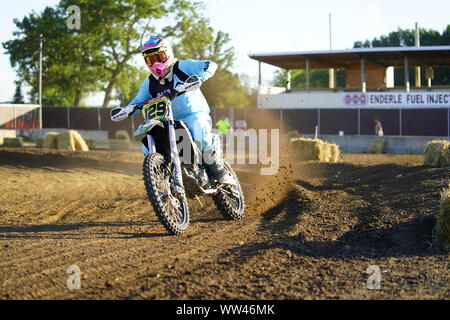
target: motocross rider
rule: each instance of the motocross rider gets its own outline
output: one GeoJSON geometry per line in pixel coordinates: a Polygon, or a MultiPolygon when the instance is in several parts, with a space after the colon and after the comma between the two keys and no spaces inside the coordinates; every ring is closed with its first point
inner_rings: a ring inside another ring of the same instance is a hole
{"type": "MultiPolygon", "coordinates": [[[[135,105],[162,95],[174,89],[177,85],[182,84],[191,76],[197,76],[202,83],[213,76],[217,68],[217,64],[211,61],[189,60],[179,60],[174,57],[173,51],[167,40],[159,37],[153,37],[144,44],[141,53],[151,74],[142,84],[136,96],[125,109],[130,115],[139,112],[134,110],[135,105]]],[[[194,90],[178,96],[172,101],[172,106],[174,119],[183,121],[187,126],[194,139],[202,151],[204,158],[208,157],[209,161],[204,162],[215,179],[220,183],[228,183],[232,177],[224,167],[221,140],[212,133],[212,121],[209,114],[210,110],[207,101],[200,90],[194,90]]],[[[150,152],[144,142],[142,149],[145,155],[150,152]]]]}

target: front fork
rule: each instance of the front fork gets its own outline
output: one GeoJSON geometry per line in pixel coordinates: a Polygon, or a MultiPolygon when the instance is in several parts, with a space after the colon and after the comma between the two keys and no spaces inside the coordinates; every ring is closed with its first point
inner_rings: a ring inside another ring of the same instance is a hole
{"type": "MultiPolygon", "coordinates": [[[[181,172],[181,164],[180,160],[177,146],[176,141],[175,129],[175,125],[173,120],[168,120],[168,128],[170,147],[171,156],[172,164],[172,170],[171,170],[174,182],[174,184],[171,188],[172,193],[184,197],[184,191],[183,180],[181,172]]],[[[147,134],[148,150],[148,154],[152,154],[152,153],[156,152],[156,145],[153,136],[147,134]]]]}
{"type": "Polygon", "coordinates": [[[170,148],[172,164],[173,165],[172,172],[174,180],[176,186],[175,187],[178,192],[184,194],[184,189],[183,180],[182,176],[181,163],[178,150],[176,141],[175,122],[174,123],[172,108],[169,108],[168,119],[168,128],[170,148]]]}
{"type": "Polygon", "coordinates": [[[170,146],[171,158],[173,166],[173,171],[172,169],[175,184],[178,186],[183,187],[183,183],[181,167],[181,163],[177,146],[176,139],[175,129],[175,125],[173,120],[169,120],[168,124],[169,138],[170,146]]]}

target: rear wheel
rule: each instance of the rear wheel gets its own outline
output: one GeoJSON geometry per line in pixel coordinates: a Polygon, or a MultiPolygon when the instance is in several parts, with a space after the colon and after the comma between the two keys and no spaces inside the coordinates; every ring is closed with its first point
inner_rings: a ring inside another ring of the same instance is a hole
{"type": "Polygon", "coordinates": [[[217,207],[224,217],[231,220],[238,220],[242,219],[245,215],[245,201],[241,186],[237,177],[234,171],[229,164],[225,160],[225,167],[230,173],[233,177],[236,182],[236,185],[222,185],[218,187],[218,192],[212,197],[217,207]]]}
{"type": "Polygon", "coordinates": [[[158,153],[153,153],[146,156],[144,160],[143,170],[144,180],[148,196],[152,204],[154,210],[159,220],[170,233],[176,235],[184,233],[187,229],[189,225],[189,215],[187,202],[185,197],[173,195],[171,188],[173,181],[169,166],[162,155],[158,153]]]}

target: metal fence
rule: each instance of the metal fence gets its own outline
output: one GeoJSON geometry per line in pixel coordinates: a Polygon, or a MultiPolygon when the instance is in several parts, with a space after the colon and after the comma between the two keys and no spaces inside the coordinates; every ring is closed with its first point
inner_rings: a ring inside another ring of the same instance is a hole
{"type": "MultiPolygon", "coordinates": [[[[381,121],[385,135],[412,136],[435,136],[450,137],[450,108],[416,109],[418,108],[386,109],[363,108],[357,109],[328,109],[324,108],[314,109],[269,109],[247,108],[225,108],[221,109],[211,108],[213,123],[226,117],[233,121],[240,120],[246,120],[248,128],[261,129],[281,129],[282,133],[286,133],[292,130],[296,130],[302,134],[314,134],[316,125],[321,135],[337,135],[341,130],[346,135],[369,135],[374,134],[374,119],[377,118],[381,121]]],[[[103,130],[108,132],[109,137],[113,137],[117,130],[126,130],[132,133],[142,120],[141,116],[137,115],[130,121],[114,122],[110,121],[110,109],[71,107],[43,107],[42,114],[43,128],[60,128],[84,130],[103,130]]]]}

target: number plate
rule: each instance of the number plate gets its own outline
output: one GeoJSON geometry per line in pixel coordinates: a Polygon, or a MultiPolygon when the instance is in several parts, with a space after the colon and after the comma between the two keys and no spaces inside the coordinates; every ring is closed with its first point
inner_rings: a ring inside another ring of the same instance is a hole
{"type": "Polygon", "coordinates": [[[142,114],[145,120],[160,120],[164,119],[167,113],[167,108],[169,101],[167,97],[162,97],[158,99],[150,100],[148,104],[144,105],[142,109],[142,114]]]}

